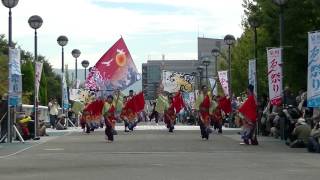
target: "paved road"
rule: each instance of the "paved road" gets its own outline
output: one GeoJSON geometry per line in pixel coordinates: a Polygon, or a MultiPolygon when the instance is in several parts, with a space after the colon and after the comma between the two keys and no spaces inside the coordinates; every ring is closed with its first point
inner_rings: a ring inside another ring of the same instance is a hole
{"type": "Polygon", "coordinates": [[[114,143],[105,143],[103,132],[96,132],[90,135],[86,135],[79,132],[73,132],[63,136],[50,138],[37,145],[29,144],[24,152],[9,156],[0,156],[0,180],[7,180],[54,180],[58,179],[83,180],[107,179],[112,180],[204,180],[212,179],[220,180],[258,180],[263,179],[299,180],[320,179],[320,154],[308,154],[304,149],[289,149],[278,140],[270,138],[260,138],[260,146],[239,146],[239,138],[235,131],[229,131],[222,135],[216,135],[208,141],[201,141],[199,131],[180,131],[170,134],[162,130],[144,130],[131,133],[120,132],[114,143]]]}

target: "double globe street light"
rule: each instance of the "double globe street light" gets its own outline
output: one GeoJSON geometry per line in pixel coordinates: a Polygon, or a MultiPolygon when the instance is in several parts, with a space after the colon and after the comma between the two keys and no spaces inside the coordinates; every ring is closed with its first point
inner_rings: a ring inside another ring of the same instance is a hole
{"type": "MultiPolygon", "coordinates": [[[[38,61],[37,44],[37,29],[38,29],[42,26],[43,22],[42,18],[39,16],[37,15],[33,15],[35,16],[31,16],[28,21],[30,27],[34,29],[35,30],[34,41],[34,114],[35,112],[34,117],[34,139],[40,139],[38,136],[37,130],[38,124],[38,99],[37,80],[38,82],[37,73],[37,67],[36,62],[38,61]]],[[[39,81],[38,83],[40,83],[39,81]]]]}

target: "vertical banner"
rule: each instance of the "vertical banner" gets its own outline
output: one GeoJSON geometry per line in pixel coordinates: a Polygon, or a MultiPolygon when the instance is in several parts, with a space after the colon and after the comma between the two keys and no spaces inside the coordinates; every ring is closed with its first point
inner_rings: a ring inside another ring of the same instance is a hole
{"type": "Polygon", "coordinates": [[[63,107],[64,109],[68,109],[69,107],[68,91],[65,75],[64,74],[63,77],[63,107]]]}
{"type": "Polygon", "coordinates": [[[39,93],[39,89],[41,78],[42,71],[43,65],[43,63],[41,62],[36,62],[36,92],[37,92],[36,96],[38,97],[39,93]]]}
{"type": "Polygon", "coordinates": [[[218,71],[219,80],[220,82],[225,95],[225,96],[229,96],[229,92],[228,81],[228,71],[218,71]]]}
{"type": "Polygon", "coordinates": [[[20,50],[18,49],[9,48],[9,92],[9,103],[11,106],[15,106],[19,104],[21,104],[22,94],[22,81],[20,63],[20,50]]]}
{"type": "Polygon", "coordinates": [[[256,96],[257,94],[257,86],[256,71],[256,61],[254,58],[253,60],[249,60],[248,73],[248,81],[249,81],[248,83],[254,86],[254,92],[256,96]]]}
{"type": "Polygon", "coordinates": [[[282,101],[282,90],[283,92],[282,81],[283,78],[282,73],[282,49],[280,48],[273,48],[268,50],[267,49],[268,69],[268,73],[269,91],[269,95],[270,101],[272,105],[277,105],[277,106],[281,105],[282,101]]]}
{"type": "Polygon", "coordinates": [[[308,44],[308,80],[307,99],[307,106],[310,107],[320,107],[320,56],[320,32],[311,32],[313,33],[309,33],[308,44]]]}
{"type": "Polygon", "coordinates": [[[213,78],[208,78],[210,83],[213,94],[214,95],[218,95],[217,81],[213,78]]]}

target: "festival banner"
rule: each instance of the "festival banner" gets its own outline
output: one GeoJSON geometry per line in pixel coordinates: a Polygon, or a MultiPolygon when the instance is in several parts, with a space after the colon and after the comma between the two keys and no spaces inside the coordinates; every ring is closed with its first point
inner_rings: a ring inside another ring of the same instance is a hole
{"type": "Polygon", "coordinates": [[[69,89],[69,98],[71,101],[75,101],[88,102],[89,98],[90,98],[89,93],[90,95],[89,91],[82,89],[69,89]]]}
{"type": "Polygon", "coordinates": [[[219,80],[221,84],[222,88],[224,92],[225,96],[229,96],[228,77],[228,71],[218,71],[219,80]]]}
{"type": "Polygon", "coordinates": [[[280,48],[273,48],[268,50],[267,49],[268,69],[268,73],[269,91],[269,95],[270,101],[272,105],[277,105],[277,106],[281,105],[282,101],[282,94],[283,90],[282,83],[283,76],[282,75],[282,49],[280,48]]]}
{"type": "Polygon", "coordinates": [[[43,66],[43,63],[41,62],[36,62],[36,89],[37,95],[36,93],[37,100],[38,98],[39,92],[39,88],[41,79],[41,75],[43,66]]]}
{"type": "Polygon", "coordinates": [[[21,59],[20,54],[20,50],[18,49],[9,48],[9,103],[11,106],[15,106],[19,104],[21,104],[22,94],[22,80],[20,62],[21,59]]]}
{"type": "Polygon", "coordinates": [[[320,32],[310,32],[308,36],[309,36],[308,47],[308,79],[307,100],[307,106],[310,107],[320,107],[320,72],[319,74],[320,68],[320,32]]]}
{"type": "Polygon", "coordinates": [[[69,104],[68,91],[66,80],[65,75],[63,75],[63,107],[65,110],[69,108],[69,104]]]}
{"type": "Polygon", "coordinates": [[[192,92],[194,88],[195,81],[195,77],[187,73],[178,72],[164,71],[163,70],[163,74],[162,78],[163,78],[162,83],[165,92],[166,91],[172,93],[177,92],[180,90],[184,91],[185,92],[192,92]]]}
{"type": "Polygon", "coordinates": [[[129,51],[122,37],[100,58],[100,59],[91,70],[85,82],[86,89],[98,91],[113,91],[117,89],[123,90],[137,81],[139,76],[135,65],[133,61],[129,51]]]}
{"type": "Polygon", "coordinates": [[[213,78],[208,78],[211,86],[211,89],[213,93],[213,95],[218,95],[217,81],[213,78]]]}
{"type": "Polygon", "coordinates": [[[253,85],[254,87],[254,92],[256,96],[257,94],[257,86],[256,71],[256,61],[254,58],[253,60],[249,60],[248,72],[248,76],[249,84],[253,85]]]}

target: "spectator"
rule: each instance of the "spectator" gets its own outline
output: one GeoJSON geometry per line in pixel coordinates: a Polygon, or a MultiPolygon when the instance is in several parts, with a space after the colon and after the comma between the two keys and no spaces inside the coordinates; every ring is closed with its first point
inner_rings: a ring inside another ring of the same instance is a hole
{"type": "Polygon", "coordinates": [[[312,130],[310,134],[308,145],[308,151],[311,152],[315,152],[320,153],[320,143],[319,145],[320,137],[320,122],[318,122],[312,130]]]}
{"type": "Polygon", "coordinates": [[[4,139],[2,140],[4,141],[0,142],[1,143],[3,143],[5,140],[4,136],[5,138],[7,131],[7,111],[8,107],[7,94],[4,94],[1,99],[0,108],[0,127],[1,125],[0,134],[0,139],[4,139]]]}
{"type": "Polygon", "coordinates": [[[65,126],[65,115],[63,114],[61,114],[58,118],[56,125],[56,129],[59,130],[64,130],[68,128],[66,127],[65,126]]]}
{"type": "Polygon", "coordinates": [[[306,124],[305,119],[301,118],[299,118],[297,124],[296,122],[296,126],[292,132],[291,143],[287,143],[285,144],[290,145],[291,148],[305,148],[308,143],[308,139],[310,135],[311,131],[311,130],[310,126],[306,124]]]}
{"type": "Polygon", "coordinates": [[[50,99],[52,100],[48,103],[48,107],[50,118],[50,124],[52,127],[54,129],[56,125],[57,118],[59,111],[58,112],[59,105],[60,104],[58,104],[56,99],[50,99]]]}

